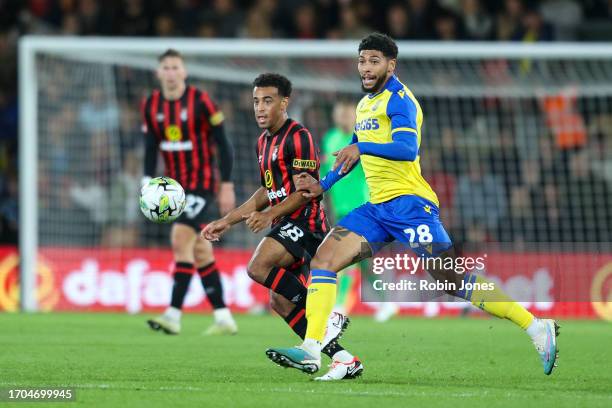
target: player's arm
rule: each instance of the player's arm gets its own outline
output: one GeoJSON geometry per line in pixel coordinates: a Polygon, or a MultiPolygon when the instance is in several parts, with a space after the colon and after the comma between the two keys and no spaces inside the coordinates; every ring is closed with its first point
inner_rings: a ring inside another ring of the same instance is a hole
{"type": "Polygon", "coordinates": [[[151,124],[148,118],[147,105],[148,107],[147,99],[144,99],[141,106],[141,110],[142,122],[141,129],[144,136],[145,142],[144,169],[141,185],[143,186],[148,183],[150,179],[154,176],[157,167],[158,151],[158,141],[155,135],[153,134],[151,124]]]}
{"type": "Polygon", "coordinates": [[[221,179],[220,189],[218,195],[219,208],[222,214],[226,214],[235,207],[235,198],[234,185],[231,179],[234,157],[234,149],[226,134],[223,122],[224,118],[223,114],[210,99],[207,94],[203,93],[202,99],[205,116],[208,120],[211,130],[211,135],[218,149],[219,157],[218,163],[221,179]]]}
{"type": "Polygon", "coordinates": [[[380,157],[388,160],[401,161],[414,161],[418,156],[418,138],[416,118],[417,114],[416,104],[407,96],[401,97],[395,92],[389,100],[387,107],[387,114],[391,121],[391,130],[392,142],[388,143],[360,142],[356,144],[360,154],[365,154],[380,157]]]}
{"type": "Polygon", "coordinates": [[[248,215],[256,211],[260,211],[266,208],[269,204],[269,200],[267,195],[267,191],[264,187],[260,187],[250,198],[237,208],[230,211],[223,217],[208,224],[201,232],[201,236],[206,239],[212,241],[218,240],[221,235],[231,228],[231,226],[243,221],[248,217],[248,215]]]}
{"type": "MultiPolygon", "coordinates": [[[[332,154],[337,157],[337,159],[332,169],[319,182],[311,176],[305,173],[300,174],[296,183],[298,190],[305,190],[306,192],[302,193],[303,196],[310,199],[318,196],[329,190],[332,186],[356,167],[359,162],[359,157],[357,156],[356,160],[339,165],[338,158],[345,148],[332,154]],[[345,165],[347,166],[345,171],[345,165]]],[[[354,145],[358,142],[357,136],[353,133],[352,141],[347,147],[354,145]]]]}
{"type": "MultiPolygon", "coordinates": [[[[284,147],[285,151],[284,156],[287,160],[287,171],[297,188],[299,178],[301,173],[306,173],[318,180],[320,164],[318,148],[311,135],[306,129],[301,129],[289,137],[287,142],[284,147]]],[[[264,212],[254,212],[250,214],[246,222],[250,229],[256,233],[268,227],[272,222],[276,218],[291,214],[313,199],[304,197],[302,193],[298,192],[293,192],[285,199],[264,212]]]]}
{"type": "MultiPolygon", "coordinates": [[[[270,207],[268,211],[255,211],[245,216],[247,225],[255,234],[266,228],[271,224],[274,219],[291,214],[313,199],[303,195],[301,191],[297,191],[290,194],[287,198],[277,205],[270,207]]],[[[297,185],[300,175],[294,175],[293,178],[295,184],[297,185]]]]}

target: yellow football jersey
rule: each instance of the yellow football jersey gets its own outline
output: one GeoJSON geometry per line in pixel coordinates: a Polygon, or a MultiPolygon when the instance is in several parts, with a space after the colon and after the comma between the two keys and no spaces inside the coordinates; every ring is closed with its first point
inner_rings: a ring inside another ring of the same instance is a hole
{"type": "MultiPolygon", "coordinates": [[[[356,109],[357,117],[355,128],[355,134],[359,142],[389,143],[393,142],[392,136],[398,132],[404,132],[413,133],[417,139],[417,145],[420,146],[423,115],[420,105],[410,90],[393,75],[387,82],[383,90],[375,94],[368,94],[362,98],[356,109]]],[[[430,186],[421,175],[420,158],[418,152],[415,161],[394,161],[371,155],[363,154],[360,157],[370,194],[370,201],[374,204],[385,202],[402,195],[416,195],[424,198],[439,206],[438,198],[430,186]]]]}

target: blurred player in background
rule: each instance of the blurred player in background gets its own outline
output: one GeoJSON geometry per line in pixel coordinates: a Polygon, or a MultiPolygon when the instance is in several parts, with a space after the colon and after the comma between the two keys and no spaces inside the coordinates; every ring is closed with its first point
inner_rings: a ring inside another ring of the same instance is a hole
{"type": "Polygon", "coordinates": [[[223,290],[210,241],[199,239],[198,233],[209,220],[216,218],[216,201],[222,213],[226,213],[235,207],[234,187],[231,178],[233,159],[233,149],[224,132],[223,116],[206,92],[186,84],[187,73],[182,55],[177,50],[169,49],[159,57],[157,74],[162,90],[156,90],[143,102],[142,111],[145,140],[145,163],[143,185],[155,175],[158,153],[163,155],[166,175],[177,180],[185,188],[187,202],[184,212],[172,226],[171,241],[175,264],[173,277],[174,281],[170,305],[161,316],[148,320],[149,326],[154,330],[161,330],[169,334],[178,334],[181,327],[180,323],[182,306],[192,277],[196,269],[207,297],[213,308],[215,323],[204,333],[209,334],[237,334],[237,326],[223,299],[223,290]]]}
{"type": "MultiPolygon", "coordinates": [[[[289,362],[286,366],[312,373],[319,369],[321,344],[325,330],[325,322],[335,303],[337,272],[364,258],[369,257],[384,244],[395,240],[409,245],[417,256],[454,258],[451,241],[438,216],[439,201],[435,193],[421,174],[419,153],[423,115],[420,105],[412,93],[395,75],[398,49],[394,41],[384,34],[374,33],[364,38],[359,45],[358,69],[363,91],[367,93],[358,104],[355,131],[352,142],[338,153],[333,170],[319,183],[306,173],[305,178],[312,179],[307,197],[319,196],[350,171],[361,160],[370,192],[370,201],[352,211],[333,228],[318,249],[311,263],[311,282],[308,288],[306,312],[308,321],[307,332],[303,343],[300,347],[270,349],[278,358],[278,363],[289,362]]],[[[555,365],[558,351],[556,341],[558,326],[554,320],[536,318],[520,304],[511,299],[498,286],[481,285],[488,282],[483,277],[470,273],[459,273],[451,268],[443,268],[427,270],[438,282],[453,283],[456,289],[449,289],[447,293],[469,301],[491,315],[507,319],[526,331],[531,338],[541,359],[545,374],[550,375],[555,365]],[[480,285],[474,288],[463,288],[466,283],[480,285]]],[[[304,187],[299,175],[297,182],[300,188],[304,187]]]]}
{"type": "MultiPolygon", "coordinates": [[[[245,221],[249,228],[256,233],[272,226],[255,251],[248,265],[248,273],[251,278],[271,291],[271,306],[302,340],[306,334],[307,322],[305,314],[306,290],[310,260],[329,228],[321,203],[321,197],[305,198],[296,190],[295,179],[299,173],[305,172],[318,180],[320,164],[317,147],[309,131],[304,126],[288,117],[287,111],[292,89],[291,82],[282,75],[269,73],[258,76],[254,81],[253,99],[255,116],[258,126],[265,131],[258,138],[256,149],[260,170],[261,186],[247,201],[224,217],[208,224],[202,231],[202,236],[209,240],[216,240],[233,225],[245,221]]],[[[332,358],[331,370],[320,380],[335,380],[355,378],[364,370],[360,361],[336,342],[350,322],[344,315],[328,310],[322,341],[322,352],[332,358]]]]}
{"type": "MultiPolygon", "coordinates": [[[[334,105],[332,117],[334,126],[325,133],[321,143],[322,149],[321,174],[325,174],[331,170],[335,159],[333,153],[343,148],[351,142],[356,118],[355,113],[356,106],[352,102],[341,100],[334,105]]],[[[353,209],[365,203],[368,198],[367,186],[361,165],[357,165],[355,169],[340,183],[331,188],[328,194],[333,221],[336,222],[341,219],[353,209]]],[[[360,268],[348,268],[338,279],[338,290],[335,310],[343,314],[349,314],[356,300],[353,290],[353,285],[360,268]]]]}

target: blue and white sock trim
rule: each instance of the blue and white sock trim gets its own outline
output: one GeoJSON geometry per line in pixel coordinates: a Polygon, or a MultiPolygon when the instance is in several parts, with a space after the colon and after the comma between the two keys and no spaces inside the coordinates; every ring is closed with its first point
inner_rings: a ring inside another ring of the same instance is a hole
{"type": "Polygon", "coordinates": [[[456,296],[457,296],[466,300],[471,301],[472,291],[472,289],[466,290],[465,288],[465,284],[469,283],[471,284],[475,283],[477,276],[476,274],[466,273],[463,279],[464,285],[464,289],[457,291],[456,296]]]}
{"type": "Polygon", "coordinates": [[[311,270],[311,283],[320,283],[337,284],[337,274],[331,271],[325,270],[311,270]]]}

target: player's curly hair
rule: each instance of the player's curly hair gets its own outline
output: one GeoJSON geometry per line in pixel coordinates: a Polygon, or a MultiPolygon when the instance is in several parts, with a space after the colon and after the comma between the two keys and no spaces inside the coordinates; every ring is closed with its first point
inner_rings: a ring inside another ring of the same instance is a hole
{"type": "Polygon", "coordinates": [[[363,50],[376,50],[381,52],[386,58],[396,59],[398,54],[398,48],[395,42],[392,38],[385,34],[377,32],[374,32],[362,39],[359,45],[358,51],[360,52],[363,50]]]}
{"type": "Polygon", "coordinates": [[[283,97],[290,97],[292,90],[292,85],[289,79],[284,76],[280,74],[274,73],[263,73],[258,76],[253,82],[253,87],[273,87],[277,88],[279,95],[283,97]]]}

